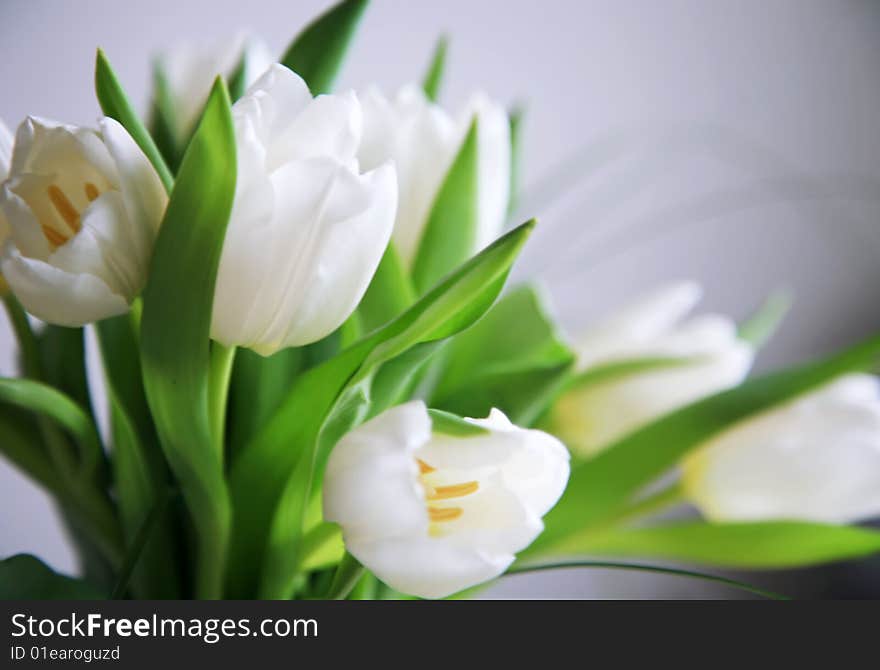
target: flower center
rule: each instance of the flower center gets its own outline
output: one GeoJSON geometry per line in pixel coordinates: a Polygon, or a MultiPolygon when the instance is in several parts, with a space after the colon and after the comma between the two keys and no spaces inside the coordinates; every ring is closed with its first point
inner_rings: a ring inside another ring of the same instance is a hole
{"type": "MultiPolygon", "coordinates": [[[[453,499],[469,495],[479,490],[479,484],[476,480],[451,485],[433,486],[426,480],[426,476],[437,470],[420,459],[416,459],[420,470],[420,481],[424,489],[427,501],[437,501],[453,499]]],[[[456,506],[439,506],[428,504],[427,509],[432,526],[429,531],[433,535],[438,534],[439,530],[434,524],[451,521],[461,517],[464,512],[463,508],[456,506]]]]}
{"type": "MultiPolygon", "coordinates": [[[[77,234],[81,228],[81,216],[69,198],[59,186],[52,184],[47,189],[47,195],[50,202],[70,231],[60,231],[45,224],[41,225],[43,233],[53,250],[65,244],[71,236],[77,234]]],[[[96,185],[87,181],[84,185],[85,195],[88,201],[92,202],[99,197],[100,192],[96,185]]]]}

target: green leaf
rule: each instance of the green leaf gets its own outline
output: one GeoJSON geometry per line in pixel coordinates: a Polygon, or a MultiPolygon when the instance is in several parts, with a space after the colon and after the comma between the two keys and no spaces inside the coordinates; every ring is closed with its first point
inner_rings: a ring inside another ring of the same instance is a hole
{"type": "Polygon", "coordinates": [[[392,242],[390,242],[363,298],[358,309],[364,331],[368,333],[386,324],[399,315],[415,301],[415,291],[410,278],[392,242]]]}
{"type": "Polygon", "coordinates": [[[503,410],[513,422],[522,425],[530,425],[547,407],[565,379],[566,372],[574,361],[574,356],[562,339],[538,292],[534,287],[522,286],[510,292],[497,302],[478,323],[455,337],[446,349],[443,369],[430,401],[430,405],[464,416],[483,417],[494,407],[503,410]]]}
{"type": "Polygon", "coordinates": [[[566,491],[558,504],[545,518],[546,530],[527,552],[534,552],[559,541],[567,535],[597,522],[623,504],[642,487],[674,466],[686,454],[731,425],[829,382],[841,374],[873,368],[880,354],[880,337],[875,337],[829,358],[797,368],[748,380],[738,387],[713,395],[670,414],[628,435],[593,458],[573,467],[566,491]]]}
{"type": "Polygon", "coordinates": [[[792,297],[786,292],[777,292],[768,297],[760,309],[739,327],[738,332],[739,338],[751,344],[756,350],[761,348],[774,334],[789,311],[792,304],[792,297]]]}
{"type": "Polygon", "coordinates": [[[873,529],[806,522],[784,521],[745,523],[710,523],[695,521],[639,528],[621,528],[606,532],[575,534],[547,549],[554,554],[588,554],[622,555],[674,560],[728,568],[769,569],[798,567],[858,558],[880,552],[880,532],[873,529]]]}
{"type": "Polygon", "coordinates": [[[301,76],[308,85],[313,95],[330,92],[355,32],[368,3],[367,0],[344,0],[313,21],[292,42],[280,60],[280,62],[301,76]]]}
{"type": "Polygon", "coordinates": [[[43,383],[21,378],[16,379],[0,378],[0,403],[5,403],[49,417],[68,432],[74,439],[78,447],[78,454],[64,452],[56,455],[65,476],[91,478],[96,475],[103,461],[103,452],[100,441],[90,416],[76,403],[63,393],[43,383]]]}
{"type": "Polygon", "coordinates": [[[441,36],[437,41],[428,70],[423,80],[422,86],[426,96],[430,101],[437,102],[439,91],[442,82],[445,66],[448,45],[448,41],[445,36],[441,36]]]}
{"type": "Polygon", "coordinates": [[[144,292],[141,337],[141,360],[147,397],[167,460],[179,482],[194,523],[198,541],[196,596],[203,598],[221,597],[231,511],[224,476],[223,454],[214,449],[208,415],[208,392],[210,327],[216,275],[235,190],[236,156],[229,97],[222,79],[217,78],[204,113],[183,160],[155,246],[149,278],[144,292]]]}
{"type": "Polygon", "coordinates": [[[183,151],[183,138],[179,137],[177,117],[174,107],[174,102],[164,69],[160,61],[156,61],[153,66],[153,93],[148,124],[150,132],[163,159],[172,174],[176,173],[179,167],[183,151]]]}
{"type": "Polygon", "coordinates": [[[49,492],[59,496],[63,488],[61,481],[42,442],[42,437],[37,426],[32,417],[25,412],[9,405],[0,405],[0,452],[13,464],[49,492]]]}
{"type": "MultiPolygon", "coordinates": [[[[169,486],[170,480],[154,426],[151,419],[143,386],[139,352],[134,325],[129,315],[102,320],[97,325],[109,399],[113,453],[114,480],[121,520],[127,544],[134,542],[141,528],[169,486]]],[[[179,567],[167,557],[177,555],[173,530],[174,518],[165,510],[143,549],[143,555],[132,576],[132,592],[137,597],[172,598],[181,597],[179,567]]]]}
{"type": "Polygon", "coordinates": [[[93,600],[102,599],[103,595],[87,582],[58,574],[32,555],[18,554],[0,561],[0,600],[93,600]]]}
{"type": "Polygon", "coordinates": [[[155,169],[166,190],[170,192],[173,185],[173,177],[156,144],[130,103],[116,75],[102,50],[98,48],[95,69],[95,86],[98,99],[104,114],[118,121],[128,132],[146,156],[155,169]]]}
{"type": "Polygon", "coordinates": [[[466,260],[473,251],[476,240],[478,216],[478,122],[476,116],[437,194],[420,240],[412,269],[412,277],[418,294],[422,294],[448,272],[466,260]]]}
{"type": "Polygon", "coordinates": [[[489,430],[481,426],[473,424],[454,414],[440,410],[434,409],[429,409],[428,412],[432,421],[432,432],[463,438],[471,437],[484,436],[490,434],[489,430]]]}
{"type": "Polygon", "coordinates": [[[297,378],[291,391],[276,414],[233,464],[230,477],[235,517],[230,576],[230,593],[237,597],[253,597],[260,576],[264,581],[261,594],[273,598],[285,593],[298,563],[296,555],[314,474],[322,471],[322,464],[338,436],[367,415],[371,383],[385,365],[419,345],[442,340],[471,325],[487,309],[500,290],[509,269],[533,225],[531,221],[508,233],[455,271],[393,322],[297,378]],[[259,575],[261,565],[269,566],[259,575]]]}

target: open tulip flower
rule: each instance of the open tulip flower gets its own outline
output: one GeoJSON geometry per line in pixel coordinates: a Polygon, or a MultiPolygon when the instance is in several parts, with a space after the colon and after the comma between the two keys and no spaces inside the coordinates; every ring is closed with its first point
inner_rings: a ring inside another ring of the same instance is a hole
{"type": "Polygon", "coordinates": [[[428,598],[440,598],[499,576],[514,560],[516,553],[529,545],[543,531],[542,519],[563,493],[569,472],[568,453],[559,441],[548,434],[513,426],[501,412],[494,409],[488,418],[465,420],[477,429],[468,435],[450,435],[435,427],[423,402],[415,401],[385,412],[345,436],[331,454],[324,481],[324,517],[341,525],[347,549],[384,582],[400,591],[428,598]]]}
{"type": "Polygon", "coordinates": [[[439,41],[421,86],[405,85],[391,98],[362,81],[340,93],[333,85],[368,2],[343,0],[299,32],[276,60],[255,37],[232,40],[211,50],[188,46],[160,60],[149,120],[143,121],[102,50],[95,61],[97,130],[26,117],[14,137],[0,123],[0,295],[19,346],[19,377],[0,378],[0,454],[56,500],[82,566],[81,577],[60,576],[32,556],[0,557],[0,600],[39,596],[232,599],[441,598],[471,594],[508,574],[573,566],[596,567],[593,555],[638,559],[612,566],[640,570],[647,559],[750,569],[800,567],[880,553],[880,530],[852,525],[880,515],[879,335],[818,361],[764,375],[750,375],[753,360],[786,311],[774,298],[741,323],[720,314],[692,314],[702,294],[696,282],[670,283],[606,319],[571,345],[534,282],[504,287],[536,221],[505,227],[512,203],[529,202],[517,193],[520,117],[479,93],[454,114],[439,101],[447,42],[439,41]],[[673,505],[697,507],[702,516],[660,516],[673,505]],[[86,369],[104,370],[104,384],[96,388],[86,369]],[[86,329],[98,348],[85,352],[86,329]]]}
{"type": "Polygon", "coordinates": [[[152,165],[123,127],[111,117],[101,120],[99,131],[55,123],[31,117],[22,123],[16,135],[8,177],[0,189],[0,210],[9,226],[9,236],[0,261],[0,271],[26,309],[39,318],[58,325],[77,326],[126,312],[145,284],[154,241],[168,198],[152,165]]]}

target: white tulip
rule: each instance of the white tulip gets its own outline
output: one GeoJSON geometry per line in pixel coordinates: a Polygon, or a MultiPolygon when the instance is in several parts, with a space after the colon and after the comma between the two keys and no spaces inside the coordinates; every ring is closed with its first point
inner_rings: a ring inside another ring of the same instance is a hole
{"type": "Polygon", "coordinates": [[[466,419],[489,432],[473,436],[455,436],[432,432],[432,420],[421,400],[390,409],[346,435],[330,454],[323,485],[324,518],[340,524],[347,550],[384,582],[403,592],[427,598],[444,597],[502,574],[515,558],[514,554],[528,546],[543,530],[542,518],[562,495],[569,475],[569,456],[562,443],[546,433],[516,427],[499,411],[494,409],[486,420],[466,419]]]}
{"type": "Polygon", "coordinates": [[[0,208],[11,230],[0,259],[0,270],[18,299],[31,314],[47,322],[67,326],[77,326],[126,312],[145,284],[153,245],[168,199],[160,179],[144,154],[120,124],[109,118],[101,119],[99,131],[29,118],[22,123],[16,135],[9,176],[0,189],[0,208]]]}
{"type": "Polygon", "coordinates": [[[682,483],[687,496],[707,518],[716,521],[798,520],[837,523],[855,522],[880,515],[880,379],[866,374],[850,374],[783,406],[736,425],[708,442],[684,461],[682,483]]]}
{"type": "Polygon", "coordinates": [[[578,369],[583,372],[597,369],[609,364],[642,359],[685,359],[687,364],[644,370],[574,388],[558,399],[551,416],[552,430],[575,451],[586,456],[593,455],[618,439],[663,415],[706,396],[737,385],[744,379],[754,359],[751,346],[737,337],[736,327],[730,318],[718,315],[688,316],[701,297],[701,289],[696,283],[684,282],[668,286],[613,316],[585,336],[576,347],[578,369]]]}
{"type": "Polygon", "coordinates": [[[377,88],[370,88],[362,95],[364,112],[364,139],[359,151],[359,159],[366,170],[392,159],[397,167],[400,200],[393,238],[397,249],[405,263],[411,266],[418,251],[420,241],[437,194],[452,163],[475,117],[478,125],[478,220],[473,252],[478,251],[493,241],[502,232],[509,194],[511,153],[509,121],[505,109],[481,94],[475,94],[456,120],[440,106],[431,102],[417,86],[406,86],[390,101],[377,88]]]}
{"type": "Polygon", "coordinates": [[[267,45],[261,40],[253,36],[240,34],[232,38],[209,44],[182,44],[164,54],[159,60],[169,88],[175,113],[176,130],[180,138],[184,138],[191,132],[207,101],[215,78],[219,75],[229,80],[245,55],[245,87],[250,86],[275,61],[267,45]]]}
{"type": "Polygon", "coordinates": [[[361,109],[355,94],[311,96],[302,78],[283,66],[274,64],[233,107],[238,166],[235,198],[218,271],[213,310],[212,338],[226,345],[243,345],[266,356],[284,347],[311,343],[334,331],[355,309],[373,276],[390,238],[397,202],[395,171],[389,163],[362,175],[355,156],[361,137],[361,109]]]}

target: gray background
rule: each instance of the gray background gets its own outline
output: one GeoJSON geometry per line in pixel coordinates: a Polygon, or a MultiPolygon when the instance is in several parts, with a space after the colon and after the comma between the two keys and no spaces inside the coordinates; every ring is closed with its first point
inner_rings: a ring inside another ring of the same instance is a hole
{"type": "MultiPolygon", "coordinates": [[[[666,280],[697,278],[706,286],[705,307],[743,317],[771,290],[787,286],[798,300],[785,326],[760,358],[760,367],[774,367],[829,351],[876,330],[880,323],[876,302],[880,238],[875,230],[880,192],[880,4],[867,1],[752,0],[652,2],[475,1],[413,2],[374,0],[339,83],[344,88],[376,83],[389,88],[420,78],[437,34],[445,31],[452,40],[443,100],[456,107],[477,86],[505,101],[526,103],[524,182],[529,186],[522,216],[540,214],[542,222],[515,272],[517,277],[538,277],[545,283],[565,327],[573,334],[612,305],[666,280]],[[564,186],[565,197],[546,204],[547,185],[564,186]]],[[[76,123],[92,123],[99,114],[91,84],[95,46],[103,46],[133,99],[143,108],[147,99],[150,55],[181,40],[223,38],[244,27],[260,33],[278,53],[297,29],[329,3],[274,0],[192,2],[156,0],[150,2],[1,0],[0,15],[0,117],[13,126],[29,113],[76,123]]],[[[0,463],[0,556],[20,551],[36,552],[58,569],[72,570],[71,556],[46,497],[5,465],[0,463]]],[[[550,576],[508,578],[490,592],[498,596],[596,597],[693,596],[706,593],[693,581],[571,570],[550,576]]],[[[12,372],[14,353],[8,323],[0,319],[0,373],[12,372]]]]}

